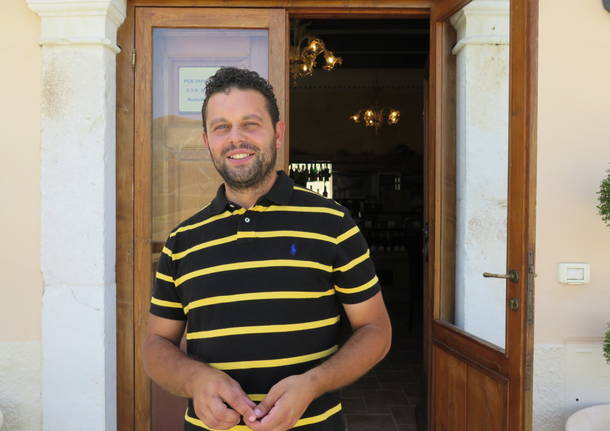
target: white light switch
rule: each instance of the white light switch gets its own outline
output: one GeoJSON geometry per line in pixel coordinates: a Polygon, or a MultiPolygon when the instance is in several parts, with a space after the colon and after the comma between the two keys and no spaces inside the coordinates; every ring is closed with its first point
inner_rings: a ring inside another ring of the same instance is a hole
{"type": "Polygon", "coordinates": [[[572,284],[584,284],[590,282],[590,265],[586,263],[559,263],[559,280],[561,283],[572,284]]]}

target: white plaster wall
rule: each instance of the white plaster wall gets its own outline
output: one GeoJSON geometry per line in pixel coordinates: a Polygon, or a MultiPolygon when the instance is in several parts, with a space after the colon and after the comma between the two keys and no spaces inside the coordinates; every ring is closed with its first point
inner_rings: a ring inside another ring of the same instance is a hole
{"type": "Polygon", "coordinates": [[[603,353],[601,340],[592,340],[583,338],[573,341],[568,341],[565,346],[566,352],[565,358],[566,370],[566,401],[567,409],[566,414],[568,415],[581,408],[596,404],[602,401],[610,402],[610,366],[606,363],[603,353]]]}
{"type": "Polygon", "coordinates": [[[610,368],[603,357],[601,341],[584,338],[569,340],[561,344],[536,344],[534,366],[536,373],[534,383],[534,431],[559,431],[564,429],[564,425],[568,417],[576,411],[582,408],[610,401],[610,368]]]}
{"type": "Polygon", "coordinates": [[[610,15],[598,0],[583,0],[576,3],[569,0],[539,0],[537,208],[535,329],[534,392],[534,430],[539,431],[562,431],[566,418],[576,407],[574,393],[578,392],[587,404],[610,402],[610,385],[601,388],[593,383],[577,388],[574,382],[598,382],[606,378],[610,365],[597,361],[598,366],[582,365],[570,356],[577,344],[599,344],[610,315],[610,228],[603,224],[595,209],[599,184],[610,164],[610,79],[610,15]],[[591,264],[591,283],[581,286],[571,286],[558,283],[558,266],[560,262],[585,262],[591,264]]]}
{"type": "Polygon", "coordinates": [[[14,431],[30,431],[41,430],[41,399],[40,395],[41,387],[40,370],[41,354],[39,341],[14,341],[0,343],[0,407],[4,416],[4,425],[0,429],[14,431]]]}
{"type": "Polygon", "coordinates": [[[566,401],[565,392],[565,347],[561,344],[556,345],[552,344],[536,344],[534,354],[534,367],[535,371],[534,386],[534,407],[533,430],[538,431],[557,431],[561,430],[564,422],[564,406],[566,401]]]}
{"type": "Polygon", "coordinates": [[[88,431],[111,431],[116,429],[116,371],[115,204],[116,52],[116,30],[124,18],[126,2],[119,0],[66,0],[59,2],[44,0],[27,0],[28,6],[41,16],[42,73],[41,126],[41,267],[44,280],[42,324],[43,383],[42,387],[43,425],[44,430],[81,431],[85,422],[88,431]]]}
{"type": "Polygon", "coordinates": [[[43,97],[42,116],[43,134],[42,155],[42,269],[45,279],[43,301],[43,423],[46,430],[79,431],[86,417],[89,430],[116,430],[116,296],[114,267],[115,259],[115,95],[114,91],[115,53],[104,46],[56,46],[43,49],[43,97]],[[79,414],[65,415],[68,409],[79,414]]]}

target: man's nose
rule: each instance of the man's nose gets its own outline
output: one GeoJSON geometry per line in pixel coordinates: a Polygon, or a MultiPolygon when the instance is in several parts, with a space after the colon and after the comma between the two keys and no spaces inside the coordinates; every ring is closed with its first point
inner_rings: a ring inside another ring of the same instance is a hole
{"type": "Polygon", "coordinates": [[[243,141],[243,134],[241,131],[239,127],[231,127],[228,137],[229,142],[233,144],[238,144],[243,141]]]}

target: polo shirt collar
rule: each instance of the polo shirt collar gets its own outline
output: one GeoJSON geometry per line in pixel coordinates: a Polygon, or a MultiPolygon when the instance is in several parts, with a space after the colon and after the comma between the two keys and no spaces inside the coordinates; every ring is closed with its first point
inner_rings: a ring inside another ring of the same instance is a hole
{"type": "Polygon", "coordinates": [[[276,204],[283,205],[288,205],[290,202],[293,190],[294,182],[292,179],[281,170],[277,171],[277,178],[272,188],[263,196],[259,198],[258,202],[263,202],[266,200],[276,204]]]}
{"type": "MultiPolygon", "coordinates": [[[[275,182],[271,189],[264,195],[258,199],[257,203],[261,203],[268,201],[280,205],[286,205],[290,203],[294,184],[294,181],[281,170],[277,172],[277,177],[275,182]]],[[[222,212],[232,205],[235,208],[239,208],[239,206],[229,201],[226,196],[225,187],[224,182],[218,189],[216,196],[212,201],[210,207],[214,215],[222,212]]]]}

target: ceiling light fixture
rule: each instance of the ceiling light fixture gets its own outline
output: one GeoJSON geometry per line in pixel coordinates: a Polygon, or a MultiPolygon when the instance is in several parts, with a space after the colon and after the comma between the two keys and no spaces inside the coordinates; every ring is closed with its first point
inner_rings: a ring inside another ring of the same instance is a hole
{"type": "Polygon", "coordinates": [[[335,66],[342,63],[342,58],[334,55],[332,51],[328,50],[321,39],[308,35],[304,34],[305,29],[308,24],[299,26],[298,22],[295,26],[295,37],[296,43],[290,47],[290,74],[293,86],[297,78],[308,76],[312,75],[317,63],[317,59],[320,55],[323,56],[324,62],[323,69],[328,71],[333,70],[335,66]]]}
{"type": "Polygon", "coordinates": [[[395,109],[386,107],[379,109],[371,107],[367,108],[363,108],[349,117],[355,124],[362,124],[366,127],[374,127],[376,132],[382,126],[386,124],[389,125],[395,125],[399,123],[400,119],[400,111],[395,109]]]}

